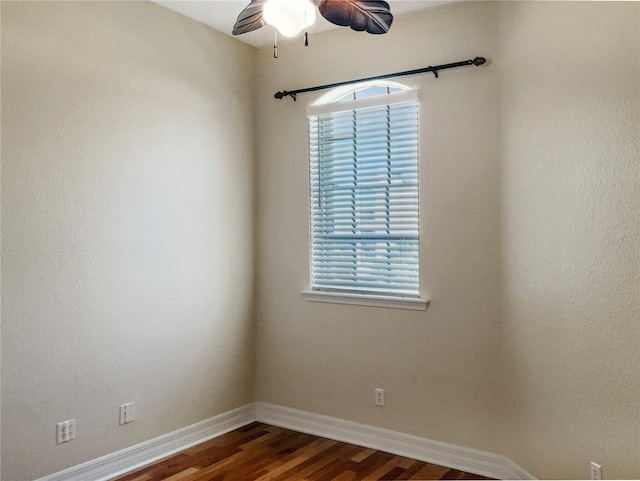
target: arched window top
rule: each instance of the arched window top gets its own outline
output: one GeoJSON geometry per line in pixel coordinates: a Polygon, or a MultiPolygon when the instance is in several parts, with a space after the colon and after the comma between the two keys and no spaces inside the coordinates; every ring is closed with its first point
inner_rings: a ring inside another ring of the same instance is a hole
{"type": "Polygon", "coordinates": [[[382,95],[397,92],[404,90],[399,87],[393,86],[386,86],[374,85],[367,87],[361,88],[350,93],[345,94],[344,96],[337,100],[339,102],[359,99],[369,97],[382,95]]]}
{"type": "Polygon", "coordinates": [[[315,106],[324,105],[339,102],[344,102],[359,99],[384,95],[398,92],[411,90],[410,88],[397,82],[381,80],[364,82],[353,85],[348,85],[336,88],[324,95],[311,105],[315,106]]]}

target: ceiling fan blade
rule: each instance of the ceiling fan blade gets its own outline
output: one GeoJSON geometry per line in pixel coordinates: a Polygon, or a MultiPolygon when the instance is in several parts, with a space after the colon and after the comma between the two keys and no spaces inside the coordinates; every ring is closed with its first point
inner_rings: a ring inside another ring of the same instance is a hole
{"type": "Polygon", "coordinates": [[[238,35],[256,30],[260,28],[266,24],[263,18],[263,7],[267,0],[252,0],[251,2],[238,16],[232,32],[233,35],[238,35]]]}
{"type": "Polygon", "coordinates": [[[393,21],[393,15],[391,14],[389,5],[386,1],[380,0],[316,0],[316,4],[322,16],[330,22],[342,26],[348,26],[354,30],[359,31],[366,31],[373,34],[383,34],[388,32],[393,21]]]}

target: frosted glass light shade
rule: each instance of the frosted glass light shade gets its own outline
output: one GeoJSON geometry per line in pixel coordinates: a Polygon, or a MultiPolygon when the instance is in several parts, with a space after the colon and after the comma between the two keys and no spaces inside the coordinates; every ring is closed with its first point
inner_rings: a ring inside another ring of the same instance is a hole
{"type": "Polygon", "coordinates": [[[266,22],[277,29],[283,36],[290,37],[294,37],[299,34],[302,30],[310,26],[315,22],[316,16],[316,7],[308,0],[269,0],[264,4],[263,11],[263,17],[266,22]]]}

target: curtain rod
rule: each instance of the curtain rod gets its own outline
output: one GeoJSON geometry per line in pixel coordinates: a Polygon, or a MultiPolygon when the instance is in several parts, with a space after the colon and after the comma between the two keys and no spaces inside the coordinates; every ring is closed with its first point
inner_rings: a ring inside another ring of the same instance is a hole
{"type": "Polygon", "coordinates": [[[345,85],[353,84],[372,80],[376,80],[426,73],[432,72],[438,79],[438,71],[471,65],[479,66],[483,65],[487,60],[483,57],[476,57],[473,59],[463,61],[418,69],[376,76],[346,81],[290,91],[285,90],[274,94],[274,98],[279,99],[289,96],[296,102],[298,94],[327,89],[345,85]]]}

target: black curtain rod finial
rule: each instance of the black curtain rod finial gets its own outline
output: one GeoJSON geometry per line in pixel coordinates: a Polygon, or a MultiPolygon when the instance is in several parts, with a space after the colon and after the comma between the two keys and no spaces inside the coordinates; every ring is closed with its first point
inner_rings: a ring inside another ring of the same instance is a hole
{"type": "Polygon", "coordinates": [[[477,57],[473,59],[472,62],[474,65],[479,66],[483,65],[486,61],[487,60],[483,57],[477,57]]]}
{"type": "Polygon", "coordinates": [[[285,90],[283,91],[277,92],[274,94],[274,98],[279,99],[281,99],[287,96],[289,96],[295,101],[297,100],[297,96],[296,92],[289,92],[285,90]]]}

